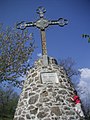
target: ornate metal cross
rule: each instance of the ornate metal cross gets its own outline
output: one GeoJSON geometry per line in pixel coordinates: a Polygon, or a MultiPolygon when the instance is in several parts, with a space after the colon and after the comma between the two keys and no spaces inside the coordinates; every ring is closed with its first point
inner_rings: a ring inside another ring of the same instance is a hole
{"type": "Polygon", "coordinates": [[[68,21],[66,19],[60,18],[57,20],[48,20],[44,18],[44,14],[46,11],[47,10],[43,7],[40,7],[36,10],[40,17],[41,18],[34,22],[25,22],[23,21],[17,24],[17,28],[23,30],[27,27],[36,27],[40,29],[41,35],[42,50],[42,55],[44,55],[42,56],[47,55],[46,42],[45,28],[46,28],[50,25],[58,25],[62,27],[63,27],[63,26],[68,24],[68,21]]]}

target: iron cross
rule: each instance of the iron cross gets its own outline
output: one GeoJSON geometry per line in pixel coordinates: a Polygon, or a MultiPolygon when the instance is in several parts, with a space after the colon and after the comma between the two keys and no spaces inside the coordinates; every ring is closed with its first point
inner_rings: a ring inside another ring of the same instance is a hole
{"type": "Polygon", "coordinates": [[[38,9],[36,10],[40,17],[37,21],[33,22],[25,22],[23,21],[17,24],[17,28],[23,30],[27,28],[28,27],[36,27],[40,29],[41,35],[41,39],[42,49],[42,53],[43,57],[45,55],[47,55],[46,43],[46,39],[45,30],[49,25],[59,25],[60,27],[64,27],[63,26],[68,24],[68,21],[66,19],[60,18],[57,20],[48,20],[44,18],[44,14],[46,11],[47,10],[43,7],[38,7],[38,9]]]}

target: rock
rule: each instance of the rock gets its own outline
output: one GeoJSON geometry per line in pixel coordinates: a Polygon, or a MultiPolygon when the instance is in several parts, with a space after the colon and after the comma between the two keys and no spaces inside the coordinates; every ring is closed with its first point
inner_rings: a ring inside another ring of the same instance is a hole
{"type": "Polygon", "coordinates": [[[19,120],[26,120],[22,117],[19,117],[19,120]]]}
{"type": "Polygon", "coordinates": [[[48,96],[48,92],[47,91],[43,91],[40,95],[43,97],[48,96]]]}
{"type": "Polygon", "coordinates": [[[37,94],[35,95],[31,97],[30,96],[29,103],[30,104],[35,104],[38,99],[39,96],[37,94]]]}
{"type": "Polygon", "coordinates": [[[30,119],[30,115],[28,114],[26,114],[26,118],[29,119],[30,119]]]}
{"type": "Polygon", "coordinates": [[[46,114],[43,110],[42,112],[39,112],[37,116],[39,118],[45,118],[43,117],[47,116],[47,112],[46,114]]]}
{"type": "Polygon", "coordinates": [[[51,109],[51,113],[53,113],[57,116],[63,115],[62,114],[60,110],[59,107],[52,107],[51,109]]]}
{"type": "Polygon", "coordinates": [[[35,115],[37,112],[38,108],[34,108],[36,109],[30,110],[30,113],[35,115]]]}

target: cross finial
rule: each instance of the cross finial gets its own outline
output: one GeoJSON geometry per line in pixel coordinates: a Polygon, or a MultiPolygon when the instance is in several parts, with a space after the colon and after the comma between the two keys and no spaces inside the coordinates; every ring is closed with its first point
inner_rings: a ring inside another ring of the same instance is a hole
{"type": "Polygon", "coordinates": [[[38,8],[36,11],[40,16],[40,18],[44,17],[44,12],[45,14],[46,10],[44,7],[41,6],[39,7],[38,8]]]}

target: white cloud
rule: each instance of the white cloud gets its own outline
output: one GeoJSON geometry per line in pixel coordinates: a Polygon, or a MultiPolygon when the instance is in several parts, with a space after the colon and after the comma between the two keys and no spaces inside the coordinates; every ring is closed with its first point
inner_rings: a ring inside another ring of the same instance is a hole
{"type": "Polygon", "coordinates": [[[90,69],[88,68],[83,68],[78,70],[81,72],[80,76],[80,80],[77,86],[77,90],[80,92],[78,92],[84,104],[84,106],[88,106],[89,105],[90,107],[90,69]]]}
{"type": "Polygon", "coordinates": [[[37,53],[38,58],[39,57],[42,57],[42,54],[41,53],[37,53]]]}
{"type": "Polygon", "coordinates": [[[81,72],[80,77],[80,81],[77,86],[83,89],[83,90],[87,90],[86,89],[90,91],[90,86],[89,88],[90,84],[90,69],[88,68],[83,68],[78,70],[81,72]]]}
{"type": "Polygon", "coordinates": [[[90,69],[88,68],[83,68],[78,70],[81,72],[81,79],[86,79],[90,80],[90,69]]]}

